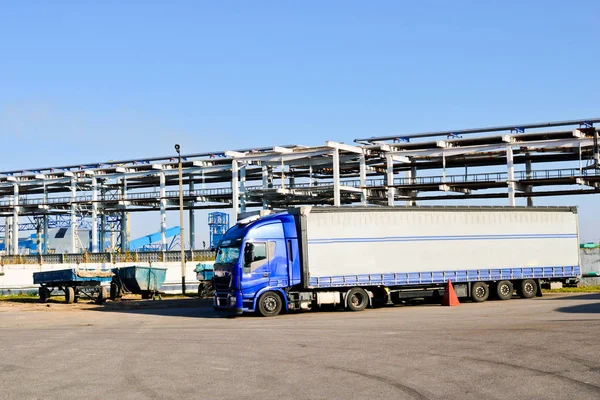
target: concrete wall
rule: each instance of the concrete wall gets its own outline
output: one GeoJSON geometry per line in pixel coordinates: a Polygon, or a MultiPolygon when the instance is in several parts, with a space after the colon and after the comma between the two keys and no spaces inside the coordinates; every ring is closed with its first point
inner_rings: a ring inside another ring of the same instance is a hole
{"type": "MultiPolygon", "coordinates": [[[[600,248],[593,249],[581,249],[581,262],[582,274],[585,274],[587,272],[600,272],[600,248]]],[[[582,284],[586,286],[591,286],[600,285],[600,278],[582,278],[582,284]]]]}

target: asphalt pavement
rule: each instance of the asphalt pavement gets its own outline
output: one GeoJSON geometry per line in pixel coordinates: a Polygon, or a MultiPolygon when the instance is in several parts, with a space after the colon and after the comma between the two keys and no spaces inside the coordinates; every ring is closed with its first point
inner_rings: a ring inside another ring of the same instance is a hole
{"type": "Polygon", "coordinates": [[[442,307],[438,305],[400,306],[358,312],[336,311],[309,312],[268,318],[249,316],[229,318],[216,315],[206,303],[194,299],[135,302],[103,307],[93,305],[31,304],[0,302],[0,399],[210,399],[508,399],[600,399],[600,294],[582,295],[548,295],[540,299],[466,303],[456,307],[442,307]]]}

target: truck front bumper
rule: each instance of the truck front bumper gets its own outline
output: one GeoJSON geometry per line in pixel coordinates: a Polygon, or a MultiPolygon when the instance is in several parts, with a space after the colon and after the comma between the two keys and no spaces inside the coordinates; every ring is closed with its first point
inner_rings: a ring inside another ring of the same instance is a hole
{"type": "Polygon", "coordinates": [[[241,293],[231,293],[227,292],[223,293],[216,292],[214,297],[214,301],[213,306],[215,310],[229,312],[237,314],[242,314],[244,310],[242,306],[242,302],[241,293]]]}

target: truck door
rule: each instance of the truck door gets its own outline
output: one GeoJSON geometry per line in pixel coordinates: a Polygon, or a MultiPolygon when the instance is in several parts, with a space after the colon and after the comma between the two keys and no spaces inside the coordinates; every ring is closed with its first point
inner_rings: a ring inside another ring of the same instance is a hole
{"type": "Polygon", "coordinates": [[[268,254],[266,241],[254,241],[245,243],[244,254],[242,289],[245,294],[252,295],[259,290],[269,284],[269,275],[270,277],[268,254]]]}

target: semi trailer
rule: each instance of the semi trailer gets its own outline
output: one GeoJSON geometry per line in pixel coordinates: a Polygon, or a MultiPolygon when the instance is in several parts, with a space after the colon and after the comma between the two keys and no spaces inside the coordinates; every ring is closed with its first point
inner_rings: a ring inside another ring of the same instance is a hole
{"type": "Polygon", "coordinates": [[[516,295],[524,299],[541,295],[540,287],[543,282],[576,280],[580,274],[577,208],[573,207],[299,207],[284,211],[242,219],[226,232],[218,246],[213,279],[215,291],[214,309],[237,313],[256,312],[264,316],[275,316],[284,311],[308,310],[325,305],[343,307],[354,312],[385,304],[406,302],[410,299],[442,296],[448,281],[452,283],[458,297],[482,303],[492,296],[505,301],[516,295]]]}

